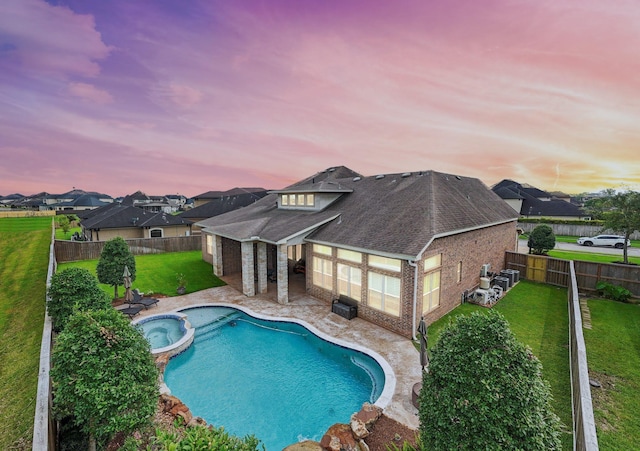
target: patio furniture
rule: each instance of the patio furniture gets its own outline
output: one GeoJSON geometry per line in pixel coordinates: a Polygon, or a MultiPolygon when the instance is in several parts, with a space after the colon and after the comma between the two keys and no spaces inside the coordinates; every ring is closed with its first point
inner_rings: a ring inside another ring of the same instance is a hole
{"type": "Polygon", "coordinates": [[[119,309],[117,310],[124,314],[128,316],[130,319],[137,315],[143,308],[143,306],[132,306],[130,303],[129,306],[125,308],[119,309]]]}
{"type": "Polygon", "coordinates": [[[151,306],[156,305],[159,301],[160,300],[153,298],[145,298],[139,291],[135,290],[133,292],[133,299],[131,302],[131,304],[141,305],[142,306],[146,309],[151,306]]]}

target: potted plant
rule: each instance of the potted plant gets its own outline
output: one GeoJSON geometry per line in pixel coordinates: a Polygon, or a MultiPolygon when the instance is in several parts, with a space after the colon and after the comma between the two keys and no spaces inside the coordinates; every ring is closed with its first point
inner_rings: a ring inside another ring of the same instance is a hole
{"type": "Polygon", "coordinates": [[[183,273],[179,273],[176,275],[177,285],[177,293],[182,295],[186,292],[186,288],[187,282],[186,277],[183,273]]]}

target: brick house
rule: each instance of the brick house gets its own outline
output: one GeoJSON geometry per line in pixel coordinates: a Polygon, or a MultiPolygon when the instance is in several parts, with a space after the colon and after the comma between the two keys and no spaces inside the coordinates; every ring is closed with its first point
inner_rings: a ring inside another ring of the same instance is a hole
{"type": "Polygon", "coordinates": [[[429,324],[460,305],[464,291],[478,288],[481,265],[489,263],[494,271],[504,269],[504,252],[517,247],[517,213],[478,179],[430,171],[411,172],[364,177],[345,167],[333,167],[280,190],[275,190],[250,206],[196,223],[202,228],[203,259],[211,263],[215,274],[221,276],[241,273],[243,293],[248,296],[267,292],[267,273],[272,270],[276,275],[277,301],[287,303],[290,272],[294,261],[302,257],[306,262],[306,292],[328,304],[339,295],[346,295],[357,302],[359,317],[407,337],[413,337],[421,315],[429,324]]]}

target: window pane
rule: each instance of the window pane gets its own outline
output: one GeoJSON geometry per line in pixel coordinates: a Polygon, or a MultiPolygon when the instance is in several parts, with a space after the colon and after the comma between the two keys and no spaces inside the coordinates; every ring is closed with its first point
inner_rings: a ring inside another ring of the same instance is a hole
{"type": "Polygon", "coordinates": [[[337,252],[337,256],[341,259],[359,263],[363,262],[362,261],[362,254],[359,252],[352,251],[343,249],[338,249],[337,252]]]}
{"type": "Polygon", "coordinates": [[[309,206],[314,206],[314,194],[307,194],[306,197],[306,205],[309,206]]]}
{"type": "Polygon", "coordinates": [[[423,312],[425,313],[439,306],[440,282],[440,271],[436,271],[425,275],[424,279],[423,302],[423,312]]]}
{"type": "Polygon", "coordinates": [[[295,194],[290,194],[289,197],[289,205],[296,205],[296,198],[295,194]]]}
{"type": "Polygon", "coordinates": [[[388,270],[395,271],[400,271],[401,267],[401,260],[372,255],[369,255],[369,265],[375,267],[388,270]]]}
{"type": "Polygon", "coordinates": [[[431,269],[437,268],[437,267],[441,266],[441,254],[440,254],[427,258],[424,262],[424,270],[425,272],[431,269]]]}
{"type": "Polygon", "coordinates": [[[322,245],[314,244],[313,247],[313,251],[316,253],[328,255],[332,255],[332,249],[331,247],[322,245]]]}
{"type": "Polygon", "coordinates": [[[305,205],[305,195],[303,194],[298,194],[297,197],[297,205],[305,205]]]}
{"type": "Polygon", "coordinates": [[[281,204],[286,206],[287,204],[288,206],[288,194],[287,196],[286,194],[281,196],[281,204]]]}

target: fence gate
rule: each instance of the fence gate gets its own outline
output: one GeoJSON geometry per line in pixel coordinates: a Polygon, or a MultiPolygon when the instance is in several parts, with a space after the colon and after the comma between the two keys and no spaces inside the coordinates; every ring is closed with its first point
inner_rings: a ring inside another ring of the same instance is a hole
{"type": "Polygon", "coordinates": [[[529,280],[539,282],[546,282],[547,258],[541,256],[527,255],[527,265],[526,278],[529,280]]]}

